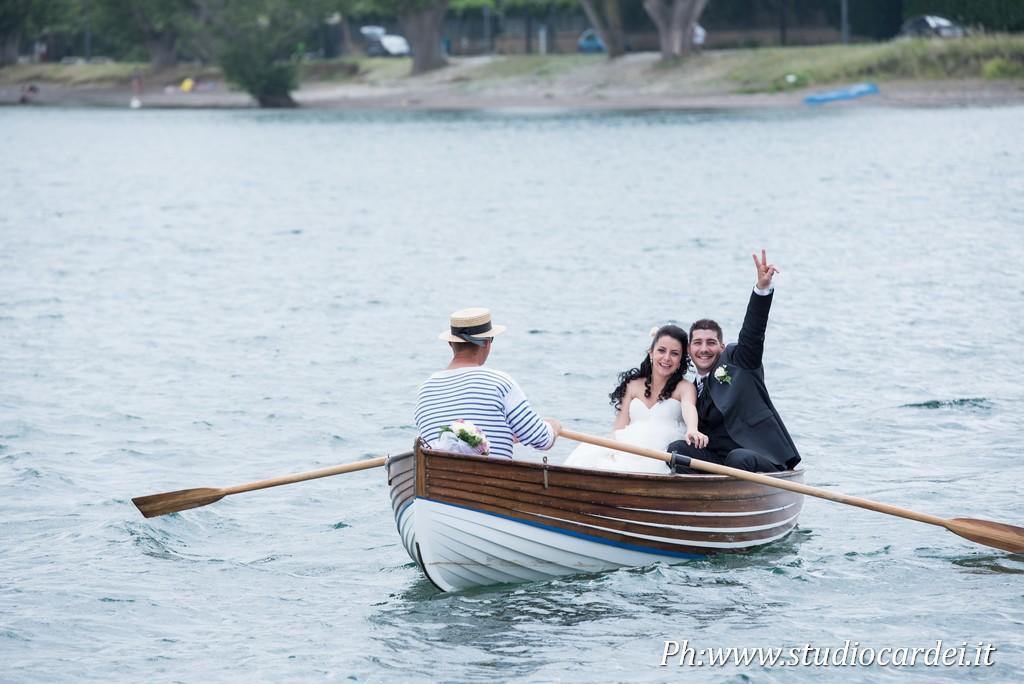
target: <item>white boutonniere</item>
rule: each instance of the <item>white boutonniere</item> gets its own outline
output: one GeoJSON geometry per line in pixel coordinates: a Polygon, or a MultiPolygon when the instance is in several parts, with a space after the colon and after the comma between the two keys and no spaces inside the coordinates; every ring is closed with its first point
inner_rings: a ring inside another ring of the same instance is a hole
{"type": "Polygon", "coordinates": [[[732,377],[729,373],[725,364],[718,366],[714,372],[714,377],[720,382],[727,384],[731,384],[732,380],[732,377]]]}

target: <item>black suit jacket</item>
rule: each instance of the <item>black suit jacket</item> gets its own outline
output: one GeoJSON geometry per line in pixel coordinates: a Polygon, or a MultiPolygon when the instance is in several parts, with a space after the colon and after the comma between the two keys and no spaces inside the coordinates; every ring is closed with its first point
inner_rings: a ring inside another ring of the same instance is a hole
{"type": "Polygon", "coordinates": [[[765,385],[762,362],[765,335],[773,294],[765,296],[752,292],[737,343],[728,345],[721,356],[718,363],[710,372],[708,390],[716,408],[722,413],[724,426],[732,439],[742,447],[758,452],[780,467],[791,469],[801,461],[796,447],[771,401],[765,385]],[[723,365],[729,381],[719,380],[715,375],[723,365]]]}

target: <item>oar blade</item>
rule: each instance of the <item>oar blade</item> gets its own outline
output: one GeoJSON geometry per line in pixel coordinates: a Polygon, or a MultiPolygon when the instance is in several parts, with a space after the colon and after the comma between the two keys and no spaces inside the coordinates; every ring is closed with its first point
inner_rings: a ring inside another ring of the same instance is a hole
{"type": "Polygon", "coordinates": [[[1007,524],[978,519],[958,518],[948,519],[947,529],[965,538],[980,544],[1017,553],[1024,553],[1024,528],[1007,524]]]}
{"type": "Polygon", "coordinates": [[[203,506],[213,503],[221,499],[225,495],[222,489],[216,488],[196,488],[136,497],[131,500],[146,518],[155,517],[203,506]]]}

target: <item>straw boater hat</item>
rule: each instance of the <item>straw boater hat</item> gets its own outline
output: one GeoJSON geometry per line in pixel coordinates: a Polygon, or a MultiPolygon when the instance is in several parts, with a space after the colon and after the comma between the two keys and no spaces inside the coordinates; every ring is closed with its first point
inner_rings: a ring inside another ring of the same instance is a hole
{"type": "Polygon", "coordinates": [[[480,346],[484,338],[491,338],[505,331],[506,327],[502,325],[492,324],[490,310],[485,308],[468,308],[454,312],[450,316],[450,329],[440,334],[439,339],[449,342],[462,343],[468,342],[480,346]]]}

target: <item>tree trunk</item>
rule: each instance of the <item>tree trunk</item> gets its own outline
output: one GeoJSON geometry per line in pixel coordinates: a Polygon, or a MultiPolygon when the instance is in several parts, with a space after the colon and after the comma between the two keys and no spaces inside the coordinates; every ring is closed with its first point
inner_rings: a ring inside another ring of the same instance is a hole
{"type": "Polygon", "coordinates": [[[674,57],[680,58],[689,54],[692,42],[692,26],[688,28],[687,18],[692,7],[698,0],[675,0],[671,9],[670,48],[674,57]]]}
{"type": "Polygon", "coordinates": [[[594,4],[594,0],[579,0],[592,27],[599,37],[606,49],[610,59],[624,55],[624,38],[622,24],[621,7],[618,0],[604,0],[604,16],[598,11],[594,4]]]}
{"type": "Polygon", "coordinates": [[[605,0],[605,16],[607,23],[608,42],[606,42],[606,47],[610,58],[618,57],[625,54],[625,43],[621,8],[619,0],[605,0]]]}
{"type": "Polygon", "coordinates": [[[169,32],[148,35],[145,42],[150,58],[150,64],[153,71],[158,71],[165,68],[177,65],[178,59],[176,47],[177,39],[176,34],[169,32]]]}
{"type": "Polygon", "coordinates": [[[346,15],[342,14],[340,19],[342,38],[342,44],[340,52],[341,56],[350,56],[355,54],[353,38],[351,30],[351,27],[346,15]]]}
{"type": "Polygon", "coordinates": [[[664,61],[688,56],[692,52],[694,27],[709,0],[644,0],[644,7],[658,30],[661,56],[664,61]]]}
{"type": "Polygon", "coordinates": [[[152,7],[148,8],[136,3],[130,3],[129,8],[132,20],[144,37],[144,43],[150,58],[150,64],[153,71],[176,65],[178,61],[176,46],[178,36],[174,29],[161,27],[153,21],[152,7]]]}
{"type": "Polygon", "coordinates": [[[676,56],[672,51],[671,28],[672,24],[670,8],[666,4],[665,0],[644,0],[643,5],[647,13],[656,27],[658,33],[660,53],[662,60],[669,60],[676,56]]]}
{"type": "Polygon", "coordinates": [[[448,0],[439,0],[432,5],[416,9],[409,9],[399,14],[399,23],[403,32],[408,40],[413,54],[412,75],[417,75],[446,66],[447,62],[442,49],[442,23],[448,7],[448,0]]]}
{"type": "Polygon", "coordinates": [[[297,106],[297,104],[288,92],[281,94],[281,93],[262,95],[256,98],[258,103],[261,108],[292,108],[297,106]]]}
{"type": "Polygon", "coordinates": [[[18,61],[20,42],[20,33],[16,29],[14,32],[0,36],[0,66],[14,65],[18,61]]]}
{"type": "MultiPolygon", "coordinates": [[[[707,4],[708,0],[689,0],[686,5],[680,13],[678,24],[680,46],[679,55],[683,57],[687,56],[693,52],[693,36],[694,28],[698,21],[707,4]]],[[[678,4],[682,0],[676,0],[678,4]]]]}

